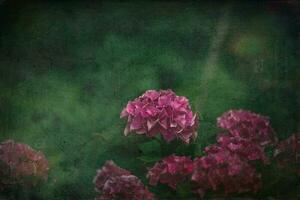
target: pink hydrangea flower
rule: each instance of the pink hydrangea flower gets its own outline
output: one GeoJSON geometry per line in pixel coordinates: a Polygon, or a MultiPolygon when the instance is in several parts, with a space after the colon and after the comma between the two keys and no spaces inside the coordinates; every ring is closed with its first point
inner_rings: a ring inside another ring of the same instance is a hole
{"type": "Polygon", "coordinates": [[[197,134],[198,122],[197,115],[193,113],[190,106],[187,98],[182,96],[178,96],[171,90],[162,90],[158,91],[152,90],[147,90],[143,95],[128,103],[121,113],[121,118],[127,118],[127,124],[123,134],[128,135],[129,132],[135,132],[138,134],[142,134],[147,136],[152,137],[159,133],[162,134],[163,138],[167,141],[171,141],[175,139],[175,138],[179,138],[186,143],[189,143],[192,138],[196,138],[197,134]]]}
{"type": "Polygon", "coordinates": [[[12,140],[8,140],[1,143],[0,146],[0,189],[2,189],[16,184],[20,185],[33,186],[37,184],[38,182],[47,180],[49,167],[48,166],[48,162],[45,157],[43,153],[36,151],[29,146],[21,143],[17,143],[12,140]]]}
{"type": "Polygon", "coordinates": [[[96,191],[101,195],[95,199],[98,200],[123,199],[126,200],[154,200],[154,196],[143,184],[137,177],[133,175],[128,171],[119,167],[112,161],[107,161],[102,168],[98,170],[93,182],[94,182],[96,191]]]}
{"type": "Polygon", "coordinates": [[[289,138],[279,142],[275,149],[274,153],[274,157],[277,162],[278,166],[281,168],[287,168],[295,172],[299,175],[300,175],[300,133],[299,133],[291,135],[289,138]]]}
{"type": "Polygon", "coordinates": [[[264,164],[268,164],[269,163],[269,159],[266,155],[264,151],[264,148],[262,147],[258,144],[250,140],[245,139],[228,135],[220,134],[217,139],[217,143],[220,147],[225,149],[231,152],[232,153],[238,154],[241,158],[241,159],[245,159],[246,161],[259,160],[263,162],[264,164]]]}
{"type": "Polygon", "coordinates": [[[187,180],[188,176],[192,173],[194,168],[193,163],[193,162],[190,158],[183,156],[178,156],[172,155],[165,158],[161,161],[155,164],[148,172],[147,177],[149,180],[149,184],[152,185],[157,185],[158,181],[159,182],[163,184],[166,184],[171,187],[171,188],[176,189],[177,184],[182,181],[187,180]]]}
{"type": "Polygon", "coordinates": [[[271,144],[275,144],[277,140],[275,136],[274,132],[270,124],[268,117],[263,116],[249,111],[241,110],[230,110],[217,119],[217,123],[218,127],[225,129],[229,132],[232,136],[250,140],[257,143],[262,146],[265,146],[271,144]]]}
{"type": "Polygon", "coordinates": [[[261,181],[260,176],[251,165],[249,165],[247,161],[243,160],[236,154],[232,153],[226,149],[223,148],[216,145],[213,145],[208,148],[206,148],[207,156],[199,157],[194,160],[194,165],[195,169],[193,174],[191,178],[192,182],[195,183],[195,192],[199,194],[202,198],[208,190],[212,190],[218,192],[222,192],[224,189],[225,194],[234,193],[253,192],[257,192],[261,187],[261,181]]]}

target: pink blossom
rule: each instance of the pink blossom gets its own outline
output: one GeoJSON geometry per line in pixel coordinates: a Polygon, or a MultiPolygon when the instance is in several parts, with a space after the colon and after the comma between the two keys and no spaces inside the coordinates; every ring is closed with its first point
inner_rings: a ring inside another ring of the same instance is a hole
{"type": "Polygon", "coordinates": [[[197,114],[193,114],[187,98],[182,96],[178,96],[171,90],[162,90],[158,91],[152,90],[147,90],[143,95],[128,103],[121,113],[121,118],[127,118],[127,124],[123,134],[128,135],[129,132],[135,132],[138,134],[145,135],[149,137],[153,137],[159,133],[162,134],[163,138],[168,142],[174,140],[175,138],[179,138],[186,143],[189,143],[191,139],[196,138],[197,134],[198,122],[197,114]]]}
{"type": "Polygon", "coordinates": [[[147,177],[149,180],[150,185],[157,185],[158,182],[165,184],[174,189],[176,189],[177,184],[182,181],[187,180],[188,176],[192,173],[194,168],[193,166],[193,162],[190,158],[183,156],[178,156],[172,155],[165,158],[161,161],[155,164],[148,172],[147,177]]]}
{"type": "Polygon", "coordinates": [[[257,143],[262,146],[265,146],[271,144],[275,144],[277,140],[275,136],[274,132],[270,124],[268,117],[263,116],[249,111],[241,110],[230,110],[217,119],[217,125],[221,128],[226,129],[232,136],[250,140],[257,143]]]}
{"type": "Polygon", "coordinates": [[[194,160],[194,165],[195,169],[193,174],[191,178],[192,182],[195,183],[195,189],[194,191],[203,197],[208,190],[212,190],[220,193],[223,189],[226,194],[233,193],[253,192],[257,192],[261,187],[261,181],[260,176],[251,165],[249,165],[247,161],[241,159],[239,155],[232,153],[226,149],[215,145],[213,145],[207,148],[206,147],[207,156],[199,157],[194,160]]]}
{"type": "Polygon", "coordinates": [[[275,149],[274,153],[274,157],[277,162],[278,166],[281,168],[287,168],[295,172],[300,175],[300,133],[299,133],[291,135],[289,138],[279,142],[275,149]]]}
{"type": "Polygon", "coordinates": [[[267,117],[256,114],[248,111],[240,110],[230,110],[217,119],[217,125],[221,128],[226,129],[228,134],[219,134],[217,138],[217,143],[205,148],[206,156],[200,157],[194,160],[194,165],[195,169],[191,179],[195,184],[195,191],[203,197],[209,189],[220,193],[223,189],[226,194],[231,193],[256,192],[262,187],[262,182],[260,176],[256,171],[254,167],[250,165],[249,161],[258,160],[268,164],[269,160],[264,151],[265,147],[268,145],[275,144],[277,140],[267,117]]]}
{"type": "Polygon", "coordinates": [[[16,184],[21,185],[32,186],[37,184],[38,182],[47,180],[49,167],[48,166],[48,162],[45,157],[43,153],[36,151],[29,146],[21,143],[17,143],[12,140],[8,140],[1,143],[0,146],[0,189],[2,189],[16,184]]]}
{"type": "Polygon", "coordinates": [[[217,139],[218,145],[222,148],[224,148],[232,153],[234,153],[238,154],[241,158],[247,160],[245,161],[259,160],[266,164],[269,163],[269,159],[266,155],[264,151],[264,148],[262,147],[258,144],[250,140],[245,139],[228,135],[220,134],[217,139]]]}
{"type": "Polygon", "coordinates": [[[99,197],[96,198],[96,200],[124,199],[125,200],[153,200],[154,198],[153,194],[149,191],[137,177],[133,175],[128,171],[119,167],[112,161],[107,161],[102,168],[98,170],[93,182],[94,182],[96,191],[99,193],[99,197]]]}

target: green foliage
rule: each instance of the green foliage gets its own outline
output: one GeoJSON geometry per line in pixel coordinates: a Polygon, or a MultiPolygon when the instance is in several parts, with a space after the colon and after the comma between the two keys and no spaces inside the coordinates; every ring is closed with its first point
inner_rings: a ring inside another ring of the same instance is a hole
{"type": "Polygon", "coordinates": [[[155,140],[150,140],[152,141],[145,142],[138,145],[140,150],[143,154],[151,154],[149,153],[158,154],[159,156],[160,152],[160,144],[159,142],[155,140]]]}
{"type": "Polygon", "coordinates": [[[138,145],[138,147],[142,155],[136,158],[147,164],[153,164],[158,161],[162,159],[161,152],[161,143],[156,140],[152,140],[145,142],[138,145]]]}

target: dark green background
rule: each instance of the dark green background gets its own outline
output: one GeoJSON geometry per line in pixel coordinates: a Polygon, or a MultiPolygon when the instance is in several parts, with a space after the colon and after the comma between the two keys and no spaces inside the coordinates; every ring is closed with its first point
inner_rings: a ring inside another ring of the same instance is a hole
{"type": "MultiPolygon", "coordinates": [[[[32,192],[37,199],[93,199],[95,195],[92,181],[97,169],[101,167],[105,160],[112,159],[119,165],[130,170],[145,182],[145,164],[135,158],[141,155],[136,144],[148,139],[132,135],[126,138],[123,134],[125,122],[119,118],[119,113],[127,102],[149,89],[172,89],[178,94],[189,98],[192,108],[201,115],[199,134],[196,143],[195,154],[200,154],[204,146],[214,142],[217,131],[215,126],[216,118],[229,109],[242,108],[270,116],[271,122],[279,137],[284,138],[300,130],[299,113],[300,92],[299,69],[299,4],[295,1],[283,2],[256,1],[207,3],[203,2],[125,2],[79,1],[27,1],[7,0],[0,3],[0,140],[11,139],[29,144],[34,148],[44,152],[51,168],[48,182],[32,192]]],[[[286,183],[278,190],[271,189],[263,193],[264,197],[270,198],[277,195],[293,197],[299,186],[286,183]]]]}

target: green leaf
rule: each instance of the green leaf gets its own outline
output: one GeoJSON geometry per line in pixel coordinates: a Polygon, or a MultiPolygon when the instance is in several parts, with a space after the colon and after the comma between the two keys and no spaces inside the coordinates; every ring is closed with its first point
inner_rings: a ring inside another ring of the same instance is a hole
{"type": "Polygon", "coordinates": [[[183,199],[191,199],[192,195],[191,188],[191,184],[188,182],[183,182],[185,183],[181,183],[177,185],[176,194],[183,199]]]}
{"type": "Polygon", "coordinates": [[[151,140],[153,141],[146,142],[141,144],[139,144],[139,148],[142,153],[145,154],[150,154],[155,153],[159,155],[160,155],[161,148],[159,142],[155,140],[151,140]]]}
{"type": "Polygon", "coordinates": [[[136,158],[146,163],[153,163],[158,161],[161,160],[161,157],[157,156],[146,155],[142,156],[136,158]]]}

